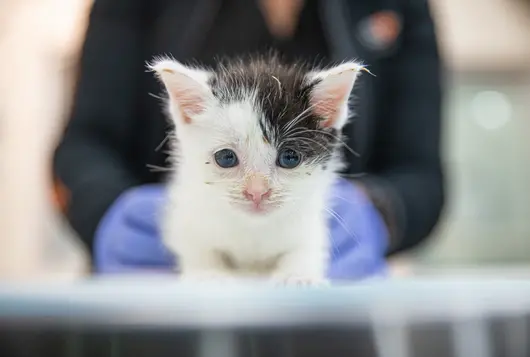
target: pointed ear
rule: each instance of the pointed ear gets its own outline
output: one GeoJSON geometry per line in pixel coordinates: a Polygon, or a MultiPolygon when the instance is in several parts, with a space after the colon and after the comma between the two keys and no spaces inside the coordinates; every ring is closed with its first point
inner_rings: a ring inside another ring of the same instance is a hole
{"type": "Polygon", "coordinates": [[[333,127],[337,129],[341,129],[348,119],[348,101],[349,97],[360,71],[364,70],[363,66],[354,62],[348,62],[327,70],[310,73],[310,81],[315,83],[311,93],[310,102],[314,109],[315,114],[323,118],[322,127],[333,127]]]}
{"type": "Polygon", "coordinates": [[[170,109],[173,115],[180,115],[183,122],[188,124],[191,123],[194,117],[202,113],[206,108],[210,100],[212,100],[213,96],[207,83],[209,75],[206,71],[190,68],[183,65],[177,61],[168,59],[155,60],[155,61],[148,65],[149,69],[156,73],[157,77],[162,81],[169,95],[170,101],[170,109]]]}

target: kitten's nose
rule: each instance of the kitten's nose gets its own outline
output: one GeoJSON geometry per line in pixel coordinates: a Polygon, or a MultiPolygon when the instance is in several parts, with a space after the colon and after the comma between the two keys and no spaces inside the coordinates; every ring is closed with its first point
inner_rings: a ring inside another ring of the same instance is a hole
{"type": "Polygon", "coordinates": [[[271,190],[268,186],[267,182],[264,178],[258,177],[251,177],[247,182],[247,188],[243,191],[243,195],[249,200],[257,204],[261,203],[262,201],[267,199],[271,195],[271,190]]]}
{"type": "Polygon", "coordinates": [[[243,193],[246,198],[252,201],[256,204],[258,204],[265,200],[270,196],[271,190],[272,189],[269,189],[265,191],[261,190],[245,190],[243,193]]]}

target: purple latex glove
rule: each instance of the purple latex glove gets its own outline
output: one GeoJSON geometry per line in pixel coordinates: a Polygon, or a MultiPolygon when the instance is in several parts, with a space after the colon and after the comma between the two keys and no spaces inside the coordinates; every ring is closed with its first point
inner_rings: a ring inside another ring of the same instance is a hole
{"type": "Polygon", "coordinates": [[[331,198],[329,226],[331,240],[331,263],[328,270],[328,277],[332,280],[343,280],[358,279],[386,275],[387,267],[385,256],[388,243],[388,234],[386,226],[379,212],[367,197],[356,185],[346,179],[338,179],[333,188],[331,198]]]}
{"type": "MultiPolygon", "coordinates": [[[[95,242],[95,268],[99,273],[151,271],[153,270],[168,271],[176,264],[171,254],[165,249],[161,241],[157,218],[166,196],[164,186],[148,185],[133,189],[123,194],[113,205],[103,219],[96,233],[95,242]]],[[[332,239],[331,250],[332,259],[327,276],[334,280],[359,279],[383,274],[387,271],[384,256],[387,243],[387,234],[385,226],[377,210],[359,189],[349,181],[340,179],[333,188],[329,222],[332,239]]]]}
{"type": "Polygon", "coordinates": [[[131,272],[159,270],[168,272],[175,264],[174,256],[164,247],[160,238],[159,225],[160,211],[163,207],[166,197],[165,187],[161,185],[146,185],[129,190],[122,194],[110,208],[100,223],[95,235],[94,258],[95,270],[100,273],[131,272]]]}

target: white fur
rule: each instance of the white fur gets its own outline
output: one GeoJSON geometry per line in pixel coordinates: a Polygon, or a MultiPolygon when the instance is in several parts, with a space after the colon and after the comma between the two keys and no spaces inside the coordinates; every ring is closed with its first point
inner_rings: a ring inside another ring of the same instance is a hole
{"type": "MultiPolygon", "coordinates": [[[[326,208],[329,189],[336,177],[333,166],[325,170],[303,164],[293,170],[286,170],[276,166],[277,149],[265,141],[257,120],[261,115],[252,93],[246,93],[245,100],[227,105],[222,105],[214,99],[207,87],[206,81],[208,74],[201,70],[190,69],[173,61],[163,60],[151,66],[159,75],[169,93],[185,90],[201,97],[203,110],[192,117],[189,124],[182,119],[182,103],[170,94],[169,105],[170,114],[175,123],[179,154],[177,162],[176,174],[170,184],[170,203],[165,216],[163,233],[165,244],[178,256],[180,272],[187,278],[253,276],[267,277],[282,281],[293,279],[313,283],[324,282],[328,261],[328,240],[326,208]],[[247,204],[242,195],[244,178],[248,175],[258,173],[268,178],[272,192],[270,199],[276,206],[266,214],[251,213],[245,209],[247,204]],[[225,169],[216,166],[213,154],[224,147],[236,151],[240,163],[238,167],[225,169]],[[221,257],[221,253],[229,255],[237,265],[238,270],[229,269],[221,257]]],[[[350,90],[355,78],[351,77],[340,81],[322,82],[323,92],[334,85],[346,85],[350,90]]],[[[336,121],[336,125],[342,127],[347,119],[347,98],[341,102],[340,118],[336,121]]]]}

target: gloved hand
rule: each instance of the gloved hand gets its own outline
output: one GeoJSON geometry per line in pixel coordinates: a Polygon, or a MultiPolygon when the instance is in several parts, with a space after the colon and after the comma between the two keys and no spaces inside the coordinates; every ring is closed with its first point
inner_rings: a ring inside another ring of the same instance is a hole
{"type": "MultiPolygon", "coordinates": [[[[145,271],[152,270],[169,271],[175,264],[174,258],[162,244],[158,227],[160,210],[163,206],[166,196],[165,187],[156,185],[149,185],[135,188],[125,193],[116,201],[102,220],[96,233],[94,254],[96,270],[100,273],[145,271]]],[[[333,187],[329,221],[331,241],[331,262],[328,272],[329,278],[334,280],[357,279],[384,274],[386,270],[384,255],[387,243],[387,234],[385,226],[377,210],[360,190],[351,182],[341,179],[333,187]]]]}
{"type": "Polygon", "coordinates": [[[160,238],[159,224],[161,211],[166,199],[166,190],[164,185],[146,185],[131,189],[122,194],[109,209],[101,221],[95,235],[94,258],[95,269],[98,273],[131,272],[154,270],[169,271],[175,264],[174,256],[165,248],[160,238]]]}
{"type": "Polygon", "coordinates": [[[328,277],[332,280],[341,280],[360,279],[370,277],[386,275],[387,267],[385,256],[389,238],[386,226],[379,212],[364,193],[364,192],[351,182],[340,178],[335,184],[331,193],[331,204],[328,210],[330,215],[328,223],[330,231],[331,247],[331,263],[328,270],[328,277]]]}

